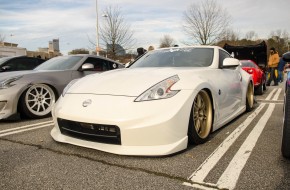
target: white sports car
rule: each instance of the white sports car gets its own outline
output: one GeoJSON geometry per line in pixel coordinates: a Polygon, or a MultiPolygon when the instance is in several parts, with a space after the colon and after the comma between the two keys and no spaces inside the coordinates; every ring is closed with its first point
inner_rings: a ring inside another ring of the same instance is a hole
{"type": "Polygon", "coordinates": [[[193,47],[179,47],[160,49],[148,52],[126,69],[111,71],[95,75],[90,75],[81,79],[72,81],[64,90],[62,95],[57,102],[53,110],[53,118],[55,125],[51,132],[53,139],[57,141],[95,149],[112,153],[126,155],[144,155],[151,156],[171,154],[186,149],[189,143],[201,144],[207,141],[210,133],[223,126],[245,111],[249,111],[253,108],[254,98],[253,82],[251,76],[242,69],[238,60],[233,58],[223,49],[215,46],[197,46],[193,47]]]}

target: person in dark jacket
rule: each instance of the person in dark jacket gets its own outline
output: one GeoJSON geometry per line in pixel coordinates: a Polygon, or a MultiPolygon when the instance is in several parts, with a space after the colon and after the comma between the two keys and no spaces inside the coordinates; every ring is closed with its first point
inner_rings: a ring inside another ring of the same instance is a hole
{"type": "Polygon", "coordinates": [[[146,51],[143,47],[139,47],[141,48],[137,48],[137,52],[138,54],[135,59],[137,59],[141,57],[146,51]]]}
{"type": "Polygon", "coordinates": [[[283,74],[284,76],[284,69],[286,62],[282,59],[284,58],[280,57],[280,60],[278,64],[278,79],[277,77],[278,81],[279,82],[283,82],[284,78],[283,74]]]}

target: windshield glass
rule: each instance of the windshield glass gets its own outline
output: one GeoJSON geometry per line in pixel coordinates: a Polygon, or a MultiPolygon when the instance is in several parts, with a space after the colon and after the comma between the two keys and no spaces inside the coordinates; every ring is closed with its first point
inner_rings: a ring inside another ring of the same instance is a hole
{"type": "Polygon", "coordinates": [[[134,63],[130,68],[147,67],[207,67],[211,65],[213,60],[214,50],[213,48],[173,48],[171,49],[167,49],[161,50],[151,51],[147,53],[134,63]]]}
{"type": "Polygon", "coordinates": [[[35,70],[69,70],[73,68],[83,57],[84,56],[60,56],[51,59],[47,61],[46,61],[34,69],[35,70]]]}
{"type": "Polygon", "coordinates": [[[8,60],[12,58],[10,57],[2,57],[4,58],[0,58],[0,66],[8,60]]]}

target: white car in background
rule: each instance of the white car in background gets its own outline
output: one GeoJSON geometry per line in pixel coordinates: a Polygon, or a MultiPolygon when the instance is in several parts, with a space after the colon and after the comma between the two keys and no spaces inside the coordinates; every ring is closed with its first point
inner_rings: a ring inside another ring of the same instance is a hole
{"type": "Polygon", "coordinates": [[[53,139],[60,142],[91,148],[112,153],[126,155],[144,155],[151,156],[172,154],[187,148],[188,142],[198,144],[206,142],[211,132],[223,126],[245,111],[249,111],[253,108],[254,100],[254,87],[252,77],[242,69],[238,60],[231,57],[224,49],[214,46],[198,46],[194,47],[179,47],[160,49],[148,52],[126,69],[111,71],[95,75],[91,75],[81,79],[72,81],[65,89],[53,110],[53,118],[55,125],[51,132],[53,139]]]}

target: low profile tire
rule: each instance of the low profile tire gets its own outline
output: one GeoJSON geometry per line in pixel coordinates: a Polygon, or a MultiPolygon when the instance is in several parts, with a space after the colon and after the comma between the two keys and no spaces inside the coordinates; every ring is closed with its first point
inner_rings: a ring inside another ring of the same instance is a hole
{"type": "Polygon", "coordinates": [[[265,81],[263,84],[263,88],[265,92],[267,90],[267,86],[265,81]]]}
{"type": "Polygon", "coordinates": [[[189,124],[188,133],[189,143],[194,144],[200,144],[205,143],[208,139],[209,135],[211,131],[213,118],[213,109],[211,99],[207,92],[203,90],[201,90],[197,95],[194,100],[193,106],[192,106],[189,124]]]}
{"type": "Polygon", "coordinates": [[[252,110],[254,105],[254,95],[253,84],[251,83],[250,82],[247,89],[246,98],[246,111],[248,112],[252,110]]]}
{"type": "Polygon", "coordinates": [[[21,114],[25,116],[26,117],[33,119],[42,118],[49,116],[51,112],[52,106],[54,105],[56,98],[55,94],[51,87],[47,85],[43,84],[34,84],[25,91],[22,95],[20,99],[20,103],[19,108],[21,112],[21,114]]]}
{"type": "Polygon", "coordinates": [[[286,92],[286,95],[284,103],[284,110],[283,127],[282,140],[282,144],[281,148],[282,154],[285,158],[290,158],[290,116],[289,118],[290,110],[290,90],[289,88],[286,92]]]}
{"type": "Polygon", "coordinates": [[[262,95],[264,91],[264,86],[265,85],[261,84],[256,88],[256,94],[258,95],[262,95]]]}

